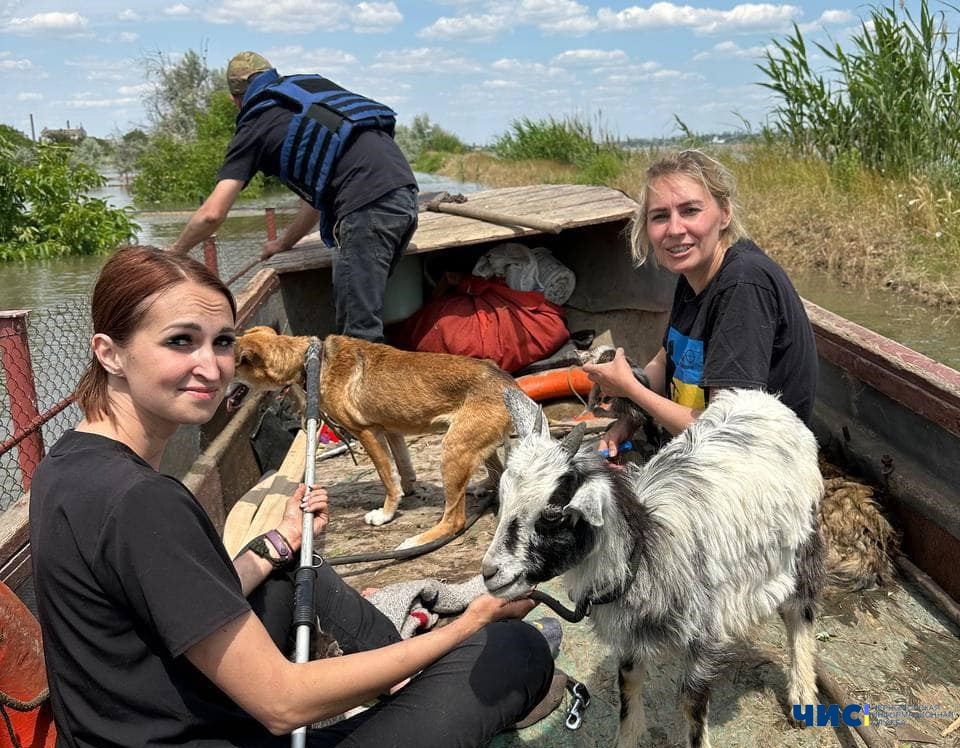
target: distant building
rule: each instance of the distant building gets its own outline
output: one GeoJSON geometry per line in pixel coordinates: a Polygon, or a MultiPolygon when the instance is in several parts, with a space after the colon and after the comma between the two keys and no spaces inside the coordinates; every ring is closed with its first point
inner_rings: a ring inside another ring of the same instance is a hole
{"type": "Polygon", "coordinates": [[[40,136],[41,141],[51,143],[64,143],[77,144],[84,140],[87,136],[83,127],[75,128],[70,128],[68,122],[68,127],[63,129],[56,129],[42,128],[40,136]]]}

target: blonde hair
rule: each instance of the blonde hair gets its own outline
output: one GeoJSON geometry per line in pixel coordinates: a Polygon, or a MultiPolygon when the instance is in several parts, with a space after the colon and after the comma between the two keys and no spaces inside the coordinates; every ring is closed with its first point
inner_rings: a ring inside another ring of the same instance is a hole
{"type": "Polygon", "coordinates": [[[668,153],[655,161],[645,170],[645,178],[638,197],[639,207],[634,216],[630,231],[631,253],[635,263],[640,266],[652,252],[646,228],[649,195],[652,183],[664,176],[675,175],[686,176],[700,184],[716,200],[720,207],[730,209],[730,222],[720,233],[721,239],[727,247],[748,235],[738,216],[739,207],[736,202],[736,185],[732,173],[718,161],[698,150],[691,149],[668,153]]]}
{"type": "MultiPolygon", "coordinates": [[[[99,273],[94,289],[91,304],[91,313],[94,333],[105,333],[117,344],[124,345],[140,327],[153,299],[160,293],[177,284],[189,281],[221,293],[227,300],[235,320],[237,311],[234,298],[227,286],[203,264],[185,255],[178,255],[149,245],[120,247],[106,262],[99,273]]],[[[75,400],[87,419],[96,420],[102,417],[112,418],[108,394],[108,378],[106,370],[94,354],[82,375],[74,392],[75,400]]]]}

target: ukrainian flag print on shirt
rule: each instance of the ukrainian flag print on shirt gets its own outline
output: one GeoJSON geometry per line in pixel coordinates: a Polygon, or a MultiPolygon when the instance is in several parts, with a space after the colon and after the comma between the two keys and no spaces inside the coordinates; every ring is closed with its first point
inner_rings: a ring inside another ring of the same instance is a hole
{"type": "Polygon", "coordinates": [[[668,359],[669,392],[671,400],[681,405],[701,410],[706,407],[705,391],[702,386],[704,363],[704,342],[684,335],[671,326],[668,331],[666,351],[668,359]]]}

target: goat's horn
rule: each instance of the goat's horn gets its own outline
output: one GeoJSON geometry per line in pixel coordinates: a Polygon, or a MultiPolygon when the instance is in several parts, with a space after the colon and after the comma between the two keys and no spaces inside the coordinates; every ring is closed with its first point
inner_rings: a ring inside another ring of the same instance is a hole
{"type": "Polygon", "coordinates": [[[544,413],[542,408],[539,408],[534,422],[533,431],[534,434],[540,434],[543,432],[544,418],[544,413]]]}
{"type": "Polygon", "coordinates": [[[575,455],[578,451],[580,447],[585,434],[586,426],[584,423],[579,423],[565,436],[561,442],[561,447],[571,456],[575,455]]]}

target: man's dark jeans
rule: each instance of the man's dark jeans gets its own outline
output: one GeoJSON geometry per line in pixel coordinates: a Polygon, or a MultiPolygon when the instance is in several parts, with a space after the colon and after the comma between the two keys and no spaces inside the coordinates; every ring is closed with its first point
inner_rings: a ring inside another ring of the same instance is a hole
{"type": "Polygon", "coordinates": [[[416,187],[401,187],[387,193],[376,200],[342,217],[334,228],[337,246],[334,250],[333,275],[336,327],[338,333],[377,342],[383,342],[384,334],[382,317],[384,296],[387,281],[402,257],[416,229],[418,217],[417,192],[416,187]]]}

